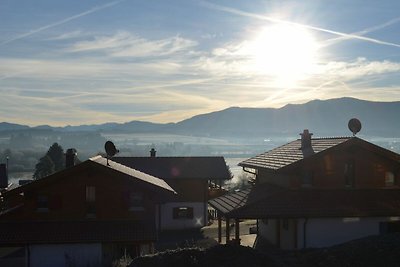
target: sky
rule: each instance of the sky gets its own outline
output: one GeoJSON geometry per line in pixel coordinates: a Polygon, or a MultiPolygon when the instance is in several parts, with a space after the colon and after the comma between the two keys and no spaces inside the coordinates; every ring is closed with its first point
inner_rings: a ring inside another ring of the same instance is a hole
{"type": "Polygon", "coordinates": [[[89,0],[0,0],[0,120],[32,126],[46,124],[55,126],[125,122],[136,120],[156,122],[176,122],[200,114],[224,109],[232,106],[249,107],[281,107],[289,103],[304,103],[314,99],[350,97],[376,101],[400,101],[400,1],[345,0],[327,1],[308,0],[303,1],[261,0],[244,1],[154,0],[123,0],[111,1],[89,0]]]}

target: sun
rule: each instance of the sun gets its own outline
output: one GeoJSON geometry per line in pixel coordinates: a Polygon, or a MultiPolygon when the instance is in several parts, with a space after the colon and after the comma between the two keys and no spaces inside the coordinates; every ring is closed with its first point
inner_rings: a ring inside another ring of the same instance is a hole
{"type": "Polygon", "coordinates": [[[295,86],[296,82],[305,78],[316,67],[318,44],[310,32],[305,28],[289,24],[277,24],[272,26],[264,28],[259,32],[251,43],[250,51],[256,71],[265,74],[270,75],[275,78],[276,86],[285,87],[295,86]]]}

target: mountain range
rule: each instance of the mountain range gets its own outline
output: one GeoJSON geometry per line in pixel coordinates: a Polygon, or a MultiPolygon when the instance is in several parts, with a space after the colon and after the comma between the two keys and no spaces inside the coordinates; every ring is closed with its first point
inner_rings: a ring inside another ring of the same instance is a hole
{"type": "Polygon", "coordinates": [[[289,104],[280,108],[251,108],[233,107],[218,111],[200,115],[175,123],[168,123],[164,124],[139,121],[133,121],[125,123],[107,123],[95,125],[88,125],[57,127],[45,125],[33,127],[5,122],[0,123],[0,131],[48,130],[55,131],[67,131],[71,132],[94,131],[106,133],[159,133],[214,137],[235,137],[242,138],[258,136],[279,135],[296,135],[304,129],[309,129],[315,136],[352,135],[348,128],[348,121],[352,118],[358,118],[362,124],[361,134],[394,137],[400,135],[400,101],[394,102],[379,102],[369,101],[352,98],[339,98],[326,100],[313,100],[304,104],[289,104]]]}

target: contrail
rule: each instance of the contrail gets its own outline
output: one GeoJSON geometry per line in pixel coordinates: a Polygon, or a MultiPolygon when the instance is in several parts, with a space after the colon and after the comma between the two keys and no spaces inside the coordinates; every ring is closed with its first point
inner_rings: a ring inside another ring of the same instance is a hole
{"type": "Polygon", "coordinates": [[[99,6],[97,6],[86,11],[73,16],[69,17],[57,22],[38,28],[12,38],[4,41],[0,43],[0,46],[7,44],[12,42],[32,35],[37,33],[48,29],[68,22],[79,18],[98,11],[115,5],[120,3],[121,2],[126,1],[124,0],[118,0],[99,6]]]}
{"type": "Polygon", "coordinates": [[[343,37],[347,39],[356,39],[368,42],[384,45],[396,47],[400,48],[400,44],[393,43],[380,40],[359,35],[354,34],[350,34],[332,30],[327,29],[313,26],[284,20],[278,19],[271,17],[247,12],[232,8],[211,3],[204,1],[199,2],[204,6],[208,8],[225,12],[238,15],[257,19],[262,20],[270,21],[270,22],[286,24],[300,27],[317,31],[324,32],[332,34],[343,37]]]}
{"type": "MultiPolygon", "coordinates": [[[[355,35],[361,36],[369,33],[375,31],[379,30],[394,24],[400,21],[400,17],[398,17],[393,19],[392,19],[382,24],[381,24],[356,32],[350,34],[355,35]]],[[[329,39],[323,42],[323,46],[325,47],[328,46],[333,45],[339,42],[350,39],[351,38],[345,37],[339,37],[335,38],[329,39]]]]}

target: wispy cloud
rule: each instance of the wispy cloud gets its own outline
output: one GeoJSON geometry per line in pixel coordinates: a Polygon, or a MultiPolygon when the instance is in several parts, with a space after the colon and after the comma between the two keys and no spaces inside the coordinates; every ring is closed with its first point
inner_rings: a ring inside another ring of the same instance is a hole
{"type": "Polygon", "coordinates": [[[119,1],[115,1],[99,6],[97,6],[81,13],[77,14],[61,20],[32,30],[26,33],[22,34],[19,35],[9,39],[2,42],[0,42],[0,46],[6,45],[7,44],[24,38],[51,28],[64,24],[68,22],[85,16],[101,10],[107,8],[111,7],[124,1],[126,0],[117,0],[119,1]]]}
{"type": "Polygon", "coordinates": [[[344,32],[336,31],[328,29],[300,23],[293,22],[272,17],[253,13],[240,10],[233,8],[220,5],[204,1],[199,2],[204,6],[211,9],[222,11],[228,13],[252,18],[260,20],[269,21],[269,22],[287,24],[308,29],[332,34],[338,36],[344,37],[347,39],[355,39],[368,42],[384,45],[396,47],[400,48],[400,44],[385,41],[373,38],[366,37],[361,35],[345,33],[344,32]]]}
{"type": "Polygon", "coordinates": [[[111,56],[120,57],[138,57],[161,56],[170,55],[178,52],[185,51],[196,46],[198,42],[177,36],[155,40],[150,40],[130,33],[125,31],[120,31],[111,36],[105,36],[95,37],[94,40],[77,42],[66,50],[70,52],[102,52],[111,56]]]}
{"type": "Polygon", "coordinates": [[[84,36],[84,33],[82,31],[78,30],[74,31],[73,31],[61,34],[57,36],[49,38],[48,40],[66,40],[78,38],[84,36]]]}
{"type": "Polygon", "coordinates": [[[369,61],[365,58],[359,58],[352,62],[331,62],[321,67],[321,71],[323,74],[338,80],[353,80],[361,78],[366,78],[369,76],[377,75],[381,75],[387,73],[395,73],[400,71],[400,63],[396,62],[392,62],[387,60],[381,61],[369,61]]]}

